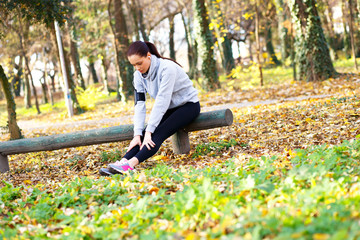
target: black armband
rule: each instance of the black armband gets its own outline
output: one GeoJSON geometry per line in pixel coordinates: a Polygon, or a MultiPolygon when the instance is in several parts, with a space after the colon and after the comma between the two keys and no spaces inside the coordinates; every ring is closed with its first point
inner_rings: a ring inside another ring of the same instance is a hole
{"type": "Polygon", "coordinates": [[[145,93],[139,92],[138,93],[135,89],[135,105],[136,105],[138,101],[145,101],[145,93]]]}

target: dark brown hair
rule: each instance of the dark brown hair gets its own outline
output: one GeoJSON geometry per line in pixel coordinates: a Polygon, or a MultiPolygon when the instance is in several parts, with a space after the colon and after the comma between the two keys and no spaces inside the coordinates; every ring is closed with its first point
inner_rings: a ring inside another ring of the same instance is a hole
{"type": "Polygon", "coordinates": [[[129,47],[127,51],[127,57],[134,55],[137,55],[142,57],[146,57],[149,51],[150,53],[150,54],[154,55],[159,58],[166,59],[170,60],[176,63],[180,66],[182,66],[174,60],[170,58],[168,58],[161,56],[153,43],[145,41],[146,42],[140,41],[134,41],[129,47]]]}

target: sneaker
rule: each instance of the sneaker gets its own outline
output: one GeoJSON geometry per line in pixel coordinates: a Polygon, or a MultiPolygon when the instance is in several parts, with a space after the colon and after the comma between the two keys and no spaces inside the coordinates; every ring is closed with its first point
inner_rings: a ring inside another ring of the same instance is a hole
{"type": "Polygon", "coordinates": [[[118,160],[114,163],[112,164],[115,165],[120,166],[128,163],[126,162],[129,160],[121,159],[120,161],[118,160]]]}
{"type": "Polygon", "coordinates": [[[133,168],[127,163],[119,166],[114,164],[109,164],[108,167],[109,172],[113,174],[124,174],[125,172],[130,170],[131,171],[135,169],[133,168]]]}
{"type": "Polygon", "coordinates": [[[100,175],[103,176],[109,176],[113,175],[109,170],[108,168],[101,168],[99,171],[100,175]]]}

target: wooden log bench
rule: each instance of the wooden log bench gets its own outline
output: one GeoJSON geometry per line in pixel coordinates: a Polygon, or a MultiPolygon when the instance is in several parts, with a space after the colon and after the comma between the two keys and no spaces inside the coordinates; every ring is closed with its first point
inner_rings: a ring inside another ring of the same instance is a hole
{"type": "MultiPolygon", "coordinates": [[[[17,154],[33,152],[57,150],[59,149],[98,144],[130,140],[133,138],[133,124],[123,125],[70,133],[61,134],[32,138],[15,140],[4,142],[0,142],[0,172],[3,173],[9,171],[8,155],[12,155],[17,154]]],[[[180,154],[184,154],[190,152],[190,144],[188,132],[203,130],[226,126],[230,126],[233,122],[233,115],[230,109],[222,109],[224,110],[219,110],[200,113],[200,115],[190,124],[183,129],[180,130],[172,136],[172,143],[175,153],[180,154]]]]}

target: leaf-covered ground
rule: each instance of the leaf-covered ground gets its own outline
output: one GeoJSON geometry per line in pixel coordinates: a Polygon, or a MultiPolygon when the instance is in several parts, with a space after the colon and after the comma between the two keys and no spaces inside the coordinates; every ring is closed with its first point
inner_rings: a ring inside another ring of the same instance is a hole
{"type": "MultiPolygon", "coordinates": [[[[53,151],[9,156],[11,172],[1,175],[0,216],[0,236],[10,237],[22,234],[27,238],[105,238],[147,238],[151,235],[157,238],[178,239],[223,238],[266,239],[360,239],[359,208],[360,199],[359,176],[359,156],[360,143],[356,138],[360,133],[360,99],[359,95],[360,79],[359,75],[349,75],[319,83],[294,83],[264,89],[219,91],[214,93],[200,95],[203,108],[221,104],[229,104],[274,99],[278,100],[277,104],[258,105],[232,109],[235,118],[233,126],[191,133],[192,151],[187,155],[176,155],[172,153],[171,142],[167,140],[156,156],[140,165],[132,176],[98,177],[97,170],[122,156],[129,142],[105,144],[53,151]],[[300,101],[292,101],[288,98],[315,95],[323,96],[300,101]]],[[[101,122],[102,127],[131,123],[132,104],[124,105],[114,102],[100,105],[93,110],[69,120],[58,114],[48,114],[44,117],[38,117],[40,128],[24,129],[25,138],[97,128],[101,122]],[[51,121],[52,125],[45,126],[45,121],[51,121]],[[104,122],[104,118],[113,119],[104,122]]],[[[5,133],[0,140],[5,141],[10,137],[5,133]]]]}

